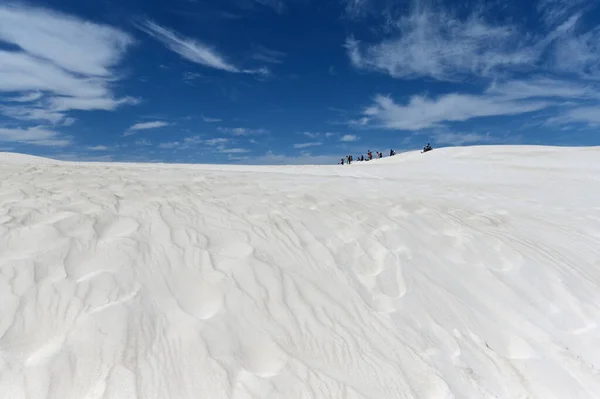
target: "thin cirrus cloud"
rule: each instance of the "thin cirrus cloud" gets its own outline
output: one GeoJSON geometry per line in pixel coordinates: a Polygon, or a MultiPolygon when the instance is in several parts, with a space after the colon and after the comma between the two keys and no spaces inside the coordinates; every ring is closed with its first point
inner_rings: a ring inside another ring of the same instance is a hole
{"type": "Polygon", "coordinates": [[[209,123],[213,123],[222,122],[222,119],[216,118],[207,117],[203,115],[201,115],[201,118],[204,122],[209,123]]]}
{"type": "Polygon", "coordinates": [[[254,53],[252,56],[252,58],[258,61],[274,64],[278,64],[282,63],[284,58],[286,55],[285,53],[275,50],[270,49],[260,45],[256,47],[254,53]]]}
{"type": "Polygon", "coordinates": [[[71,144],[70,140],[61,136],[59,133],[41,126],[33,126],[35,127],[23,128],[0,128],[0,141],[11,142],[41,146],[60,147],[64,147],[71,144]]]}
{"type": "Polygon", "coordinates": [[[358,136],[350,134],[343,135],[340,139],[341,142],[353,142],[358,140],[359,139],[358,136]]]}
{"type": "Polygon", "coordinates": [[[171,125],[167,122],[161,121],[154,121],[150,122],[145,122],[137,123],[128,128],[123,134],[123,136],[129,136],[134,134],[139,131],[146,130],[162,128],[171,125]]]}
{"type": "Polygon", "coordinates": [[[324,143],[322,142],[308,142],[304,143],[301,143],[295,144],[292,146],[296,149],[302,149],[310,147],[320,146],[324,143]]]}
{"type": "Polygon", "coordinates": [[[512,23],[490,23],[481,7],[466,18],[457,18],[452,10],[439,7],[432,10],[419,1],[407,15],[385,22],[394,34],[378,42],[362,43],[350,35],[345,44],[349,60],[355,68],[383,73],[398,79],[417,79],[428,78],[456,83],[469,83],[475,75],[480,83],[489,84],[480,94],[474,94],[471,86],[468,92],[455,91],[430,97],[413,93],[406,101],[397,102],[389,96],[376,95],[372,103],[358,116],[349,120],[348,125],[363,127],[375,126],[400,130],[419,130],[482,117],[516,115],[536,112],[551,108],[559,115],[548,121],[557,124],[571,122],[595,124],[598,118],[593,114],[597,106],[600,69],[600,28],[587,28],[581,23],[582,1],[540,0],[536,9],[544,24],[540,32],[528,32],[525,27],[512,23]]]}
{"type": "Polygon", "coordinates": [[[133,43],[133,39],[127,33],[115,28],[90,22],[79,18],[45,9],[12,4],[0,6],[0,41],[19,47],[19,51],[10,51],[0,50],[0,92],[21,92],[20,97],[11,97],[8,101],[24,103],[16,106],[11,105],[3,107],[3,113],[8,116],[24,120],[43,120],[56,123],[56,113],[63,113],[72,109],[83,110],[101,109],[110,110],[132,101],[115,98],[112,93],[112,86],[118,77],[114,71],[128,49],[133,43]],[[46,110],[51,117],[46,118],[40,110],[46,110]],[[27,109],[38,110],[28,114],[27,109]]]}
{"type": "Polygon", "coordinates": [[[241,69],[229,61],[214,48],[195,39],[189,38],[147,19],[146,21],[135,24],[138,28],[164,45],[169,49],[188,61],[210,68],[233,73],[261,74],[265,75],[269,73],[267,68],[249,69],[241,69]]]}
{"type": "MultiPolygon", "coordinates": [[[[70,110],[113,110],[123,105],[137,103],[132,97],[116,98],[112,91],[119,76],[115,71],[128,49],[133,43],[133,38],[121,30],[43,8],[26,6],[19,3],[0,5],[0,43],[15,47],[16,51],[0,50],[0,92],[10,92],[13,96],[0,99],[0,113],[17,121],[64,125],[72,124],[74,119],[67,116],[70,110]]],[[[27,140],[31,144],[48,145],[53,141],[60,145],[67,145],[70,140],[60,138],[55,130],[39,126],[25,127],[12,130],[27,132],[25,136],[36,135],[47,137],[39,140],[27,140]]],[[[16,140],[4,131],[3,140],[16,140]]]]}
{"type": "Polygon", "coordinates": [[[433,135],[435,143],[440,144],[447,144],[460,145],[478,143],[483,143],[492,142],[493,140],[490,134],[466,133],[441,132],[433,135]]]}
{"type": "Polygon", "coordinates": [[[514,72],[529,72],[544,69],[598,76],[600,72],[600,32],[599,28],[586,29],[581,22],[583,2],[578,0],[567,2],[556,0],[542,0],[538,2],[538,17],[547,22],[545,29],[538,32],[529,32],[525,27],[512,23],[490,23],[485,10],[480,7],[466,18],[459,18],[453,10],[441,7],[431,8],[417,1],[409,14],[386,22],[395,34],[378,42],[363,43],[350,35],[346,41],[347,54],[353,66],[360,69],[379,71],[396,78],[408,78],[431,77],[438,80],[457,81],[473,75],[485,77],[499,77],[514,72]]]}
{"type": "Polygon", "coordinates": [[[236,136],[249,136],[264,135],[269,133],[269,131],[265,129],[261,128],[256,129],[239,127],[233,128],[228,128],[218,127],[218,131],[236,136]]]}

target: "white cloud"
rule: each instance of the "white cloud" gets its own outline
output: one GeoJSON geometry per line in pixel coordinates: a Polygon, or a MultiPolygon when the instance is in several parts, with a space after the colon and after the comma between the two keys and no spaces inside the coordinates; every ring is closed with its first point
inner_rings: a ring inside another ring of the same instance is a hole
{"type": "Polygon", "coordinates": [[[270,132],[268,130],[260,128],[260,129],[243,128],[239,127],[235,128],[226,128],[220,127],[217,129],[221,132],[234,135],[235,136],[243,136],[262,135],[267,134],[270,132]]]}
{"type": "Polygon", "coordinates": [[[212,138],[214,139],[209,139],[204,141],[205,144],[210,146],[214,146],[227,144],[230,140],[231,139],[225,138],[212,138]]]}
{"type": "MultiPolygon", "coordinates": [[[[491,5],[477,7],[468,16],[439,5],[434,8],[417,1],[408,14],[401,17],[386,20],[386,27],[393,32],[378,42],[363,43],[352,36],[348,37],[345,44],[349,59],[356,68],[386,73],[393,77],[409,79],[427,77],[448,81],[459,81],[471,76],[508,78],[517,72],[528,72],[541,70],[568,72],[585,76],[600,76],[600,27],[587,30],[581,22],[583,0],[541,0],[538,7],[539,16],[546,22],[546,27],[532,32],[525,24],[518,25],[515,21],[500,23],[496,17],[492,23],[485,13],[496,16],[491,5]]],[[[363,3],[359,1],[347,0],[351,3],[363,3]]]]}
{"type": "Polygon", "coordinates": [[[183,58],[194,63],[207,67],[233,73],[244,73],[265,75],[269,73],[268,69],[264,68],[252,69],[240,69],[230,62],[214,48],[195,39],[189,38],[148,20],[136,25],[138,28],[159,41],[172,51],[178,54],[183,58]]]}
{"type": "Polygon", "coordinates": [[[155,129],[165,127],[170,125],[169,123],[162,121],[153,121],[151,122],[147,122],[137,123],[132,126],[125,131],[124,136],[128,136],[134,134],[138,131],[144,130],[155,129]]]}
{"type": "Polygon", "coordinates": [[[500,83],[494,83],[486,90],[486,94],[503,96],[503,98],[510,99],[545,98],[584,99],[596,99],[600,98],[597,88],[593,85],[589,84],[583,84],[574,82],[541,77],[528,80],[517,80],[500,83]]]}
{"type": "Polygon", "coordinates": [[[592,126],[600,125],[600,106],[581,106],[566,111],[557,116],[548,119],[546,124],[553,125],[563,125],[573,123],[583,123],[592,126]]]}
{"type": "Polygon", "coordinates": [[[0,142],[15,142],[43,146],[48,146],[63,147],[71,144],[70,140],[63,137],[57,132],[48,129],[41,126],[36,126],[25,129],[17,128],[0,128],[0,142]]]}
{"type": "Polygon", "coordinates": [[[465,144],[482,143],[491,142],[493,139],[489,134],[463,133],[441,132],[434,135],[434,142],[440,144],[447,144],[460,146],[465,144]]]}
{"type": "Polygon", "coordinates": [[[118,77],[114,71],[133,42],[133,38],[121,30],[46,9],[26,6],[16,3],[0,5],[0,42],[13,46],[18,50],[0,50],[0,92],[20,92],[20,96],[3,99],[9,102],[23,104],[0,107],[2,114],[15,119],[50,122],[55,124],[68,122],[67,112],[73,109],[84,110],[113,109],[120,105],[133,103],[129,98],[115,99],[111,90],[118,77]]]}
{"type": "MultiPolygon", "coordinates": [[[[596,123],[595,107],[599,99],[600,63],[600,28],[584,24],[586,2],[582,0],[541,0],[537,5],[538,16],[544,23],[535,32],[515,20],[488,19],[485,13],[492,13],[493,5],[485,4],[466,15],[440,6],[432,8],[417,0],[406,16],[386,20],[384,39],[369,43],[362,43],[351,36],[346,40],[346,50],[351,63],[357,68],[382,72],[396,78],[411,79],[431,77],[437,80],[469,83],[468,91],[433,95],[413,95],[399,103],[381,94],[375,98],[374,103],[361,114],[348,120],[347,124],[357,127],[375,126],[401,130],[417,130],[444,125],[448,122],[459,122],[481,117],[517,115],[552,108],[559,114],[550,123],[596,123]],[[473,94],[473,88],[482,84],[489,84],[488,88],[479,94],[473,94]]],[[[363,2],[348,0],[346,4],[363,7],[363,2]]]]}
{"type": "MultiPolygon", "coordinates": [[[[576,12],[587,0],[538,0],[536,8],[545,24],[550,27],[558,24],[565,20],[570,15],[576,12]]],[[[593,1],[589,3],[595,2],[593,1]]]]}
{"type": "Polygon", "coordinates": [[[242,148],[221,148],[223,149],[219,149],[218,152],[228,154],[239,154],[246,153],[250,152],[250,150],[242,148]]]}
{"type": "Polygon", "coordinates": [[[123,104],[135,105],[139,103],[138,99],[131,97],[125,97],[120,99],[116,99],[108,97],[100,98],[63,97],[54,97],[48,102],[51,104],[51,108],[57,111],[78,110],[104,110],[111,111],[116,109],[123,104]]]}
{"type": "Polygon", "coordinates": [[[342,142],[353,142],[358,140],[358,137],[355,135],[347,134],[343,136],[342,136],[340,140],[342,142]]]}
{"type": "Polygon", "coordinates": [[[98,146],[93,146],[87,147],[88,150],[95,151],[106,151],[110,149],[109,147],[102,145],[96,145],[98,146]]]}
{"type": "Polygon", "coordinates": [[[295,144],[292,146],[296,149],[301,149],[315,146],[319,146],[323,144],[323,142],[306,142],[308,143],[303,143],[295,144]]]}
{"type": "Polygon", "coordinates": [[[183,144],[177,141],[175,142],[171,142],[161,143],[157,146],[160,148],[165,149],[171,149],[179,147],[183,146],[181,145],[183,144]]]}
{"type": "Polygon", "coordinates": [[[352,37],[347,39],[346,44],[347,53],[353,65],[358,68],[381,71],[398,78],[415,78],[429,76],[441,80],[454,80],[461,76],[471,74],[490,75],[499,68],[528,68],[539,56],[542,49],[535,46],[515,25],[495,26],[487,23],[483,18],[472,16],[467,21],[462,21],[443,11],[434,12],[426,9],[417,9],[410,15],[402,18],[396,23],[400,34],[395,38],[387,39],[375,44],[363,45],[352,37]]]}
{"type": "Polygon", "coordinates": [[[320,133],[316,132],[303,132],[302,134],[307,137],[314,139],[320,136],[320,133]]]}
{"type": "Polygon", "coordinates": [[[594,29],[578,36],[574,35],[569,35],[557,41],[555,48],[554,61],[554,67],[559,71],[572,73],[585,77],[600,79],[600,26],[594,29]]]}
{"type": "Polygon", "coordinates": [[[30,102],[35,101],[41,98],[44,95],[40,92],[33,92],[29,93],[24,93],[23,95],[16,97],[7,98],[6,101],[11,102],[19,102],[17,103],[30,102]]]}
{"type": "Polygon", "coordinates": [[[0,40],[17,45],[26,53],[39,59],[45,60],[66,71],[84,75],[99,76],[107,77],[112,75],[111,68],[117,64],[128,46],[132,44],[133,40],[129,35],[117,29],[108,26],[100,25],[44,9],[15,5],[0,6],[0,40]]]}
{"type": "Polygon", "coordinates": [[[63,125],[73,119],[65,117],[64,113],[41,107],[29,105],[30,106],[6,106],[0,105],[0,113],[11,118],[23,121],[44,121],[55,125],[62,122],[63,125]]]}
{"type": "Polygon", "coordinates": [[[161,42],[171,50],[189,61],[208,67],[230,72],[239,72],[239,69],[225,60],[216,50],[196,40],[184,37],[151,21],[145,21],[144,23],[138,24],[138,28],[145,32],[154,38],[161,42]]]}
{"type": "Polygon", "coordinates": [[[434,99],[430,99],[420,96],[413,96],[406,105],[398,105],[391,98],[380,95],[376,96],[374,104],[365,110],[365,114],[378,122],[381,127],[402,130],[418,130],[438,126],[441,122],[458,121],[464,121],[478,117],[505,115],[515,115],[540,110],[552,106],[552,102],[539,100],[519,101],[501,96],[454,94],[447,94],[434,99]]]}
{"type": "Polygon", "coordinates": [[[201,115],[201,117],[204,122],[211,123],[221,122],[223,120],[216,118],[205,117],[204,115],[201,115]]]}

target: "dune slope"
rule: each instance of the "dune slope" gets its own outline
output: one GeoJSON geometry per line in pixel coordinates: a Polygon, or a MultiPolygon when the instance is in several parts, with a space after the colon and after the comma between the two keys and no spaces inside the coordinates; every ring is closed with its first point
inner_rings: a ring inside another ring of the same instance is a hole
{"type": "Polygon", "coordinates": [[[202,166],[52,162],[13,154],[0,154],[0,397],[17,399],[310,398],[600,398],[600,148],[495,147],[438,149],[428,154],[409,153],[364,164],[311,167],[202,166]]]}

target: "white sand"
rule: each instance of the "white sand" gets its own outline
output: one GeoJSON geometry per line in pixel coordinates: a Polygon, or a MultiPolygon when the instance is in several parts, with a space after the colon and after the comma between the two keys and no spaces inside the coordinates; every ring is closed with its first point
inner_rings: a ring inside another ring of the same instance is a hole
{"type": "Polygon", "coordinates": [[[427,154],[411,153],[353,166],[289,167],[207,166],[77,163],[57,162],[13,154],[0,154],[0,399],[335,398],[562,398],[600,398],[600,148],[475,147],[436,150],[427,154]]]}

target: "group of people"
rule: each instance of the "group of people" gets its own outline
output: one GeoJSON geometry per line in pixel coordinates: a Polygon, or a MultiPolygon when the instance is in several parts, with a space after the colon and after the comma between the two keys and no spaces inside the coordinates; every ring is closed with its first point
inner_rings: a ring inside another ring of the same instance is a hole
{"type": "MultiPolygon", "coordinates": [[[[373,154],[370,150],[368,150],[366,158],[364,154],[358,157],[357,158],[356,160],[360,162],[369,161],[373,159],[373,154]]],[[[348,155],[344,158],[338,163],[342,165],[347,164],[351,164],[354,160],[353,156],[352,155],[348,155]]],[[[375,157],[378,158],[383,158],[383,153],[377,151],[375,157]]],[[[392,149],[390,149],[390,151],[389,155],[392,156],[396,155],[396,152],[392,149]]]]}
{"type": "MultiPolygon", "coordinates": [[[[373,159],[373,154],[370,150],[367,152],[367,156],[363,155],[359,156],[356,160],[361,162],[365,161],[369,161],[373,159]]],[[[344,158],[342,158],[339,164],[343,165],[347,164],[351,164],[354,160],[353,155],[348,155],[344,158]]],[[[430,143],[426,143],[428,144],[423,148],[422,153],[424,153],[432,150],[430,143]]],[[[383,153],[377,151],[375,157],[378,158],[383,158],[383,153]]],[[[392,149],[390,149],[389,156],[393,156],[397,153],[392,149]]]]}

